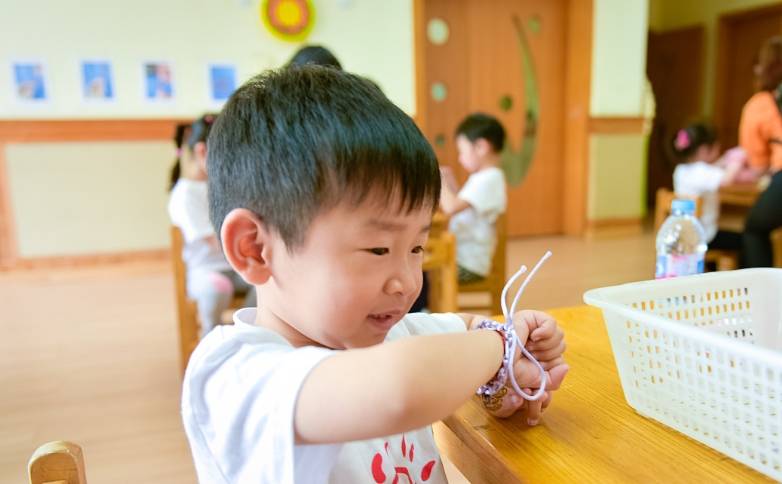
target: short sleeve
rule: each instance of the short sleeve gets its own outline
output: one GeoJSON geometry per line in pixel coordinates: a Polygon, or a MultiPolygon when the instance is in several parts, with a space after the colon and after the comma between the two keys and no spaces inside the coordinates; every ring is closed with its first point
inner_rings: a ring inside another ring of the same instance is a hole
{"type": "Polygon", "coordinates": [[[463,200],[470,204],[472,208],[481,215],[486,215],[492,213],[498,214],[505,211],[506,203],[506,193],[505,180],[501,170],[497,168],[491,168],[474,174],[470,176],[465,184],[458,194],[458,198],[463,200]]]}
{"type": "Polygon", "coordinates": [[[463,319],[459,316],[453,313],[412,313],[407,315],[393,328],[388,337],[389,340],[406,335],[424,335],[450,333],[461,332],[466,331],[466,325],[463,319]]]}
{"type": "MultiPolygon", "coordinates": [[[[241,344],[235,340],[224,340],[213,331],[205,340],[206,348],[199,347],[191,359],[183,390],[183,417],[201,482],[237,482],[294,483],[296,461],[294,423],[295,406],[302,383],[314,367],[335,351],[314,347],[294,348],[277,343],[241,344]]],[[[340,445],[324,446],[302,446],[308,450],[303,458],[326,467],[335,461],[340,445]]]]}

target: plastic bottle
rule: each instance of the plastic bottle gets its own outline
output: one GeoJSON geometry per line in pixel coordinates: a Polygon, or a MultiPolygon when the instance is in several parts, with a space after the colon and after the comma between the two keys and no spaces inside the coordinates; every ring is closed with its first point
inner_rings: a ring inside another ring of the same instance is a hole
{"type": "Polygon", "coordinates": [[[676,199],[672,203],[670,216],[664,221],[659,230],[656,239],[657,260],[656,265],[656,278],[668,278],[702,273],[704,269],[704,255],[707,249],[704,230],[700,222],[695,216],[695,201],[686,199],[676,199]]]}

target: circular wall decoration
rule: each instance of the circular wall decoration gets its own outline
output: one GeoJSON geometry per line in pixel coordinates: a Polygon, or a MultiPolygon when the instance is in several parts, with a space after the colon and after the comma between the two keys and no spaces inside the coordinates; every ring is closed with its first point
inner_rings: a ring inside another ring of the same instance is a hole
{"type": "Polygon", "coordinates": [[[311,31],[315,21],[315,11],[310,0],[262,0],[260,7],[260,16],[265,27],[276,37],[282,40],[292,42],[299,42],[305,40],[311,31]]]}
{"type": "Polygon", "coordinates": [[[446,142],[446,138],[444,134],[440,133],[439,133],[435,136],[434,143],[437,148],[441,148],[445,146],[446,142]]]}
{"type": "Polygon", "coordinates": [[[434,82],[431,87],[431,95],[433,99],[437,102],[441,102],[445,100],[447,96],[447,88],[443,83],[439,82],[434,82]]]}
{"type": "Polygon", "coordinates": [[[439,18],[433,18],[428,22],[427,29],[427,37],[432,44],[439,45],[443,45],[448,41],[449,35],[449,28],[447,23],[443,20],[439,18]]]}
{"type": "Polygon", "coordinates": [[[499,106],[500,110],[504,112],[508,112],[512,109],[513,105],[513,100],[511,96],[506,94],[502,96],[499,100],[499,106]]]}

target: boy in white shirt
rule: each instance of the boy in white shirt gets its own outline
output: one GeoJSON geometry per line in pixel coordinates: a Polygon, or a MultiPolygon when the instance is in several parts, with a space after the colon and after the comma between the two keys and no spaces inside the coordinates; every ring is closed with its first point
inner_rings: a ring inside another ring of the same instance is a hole
{"type": "Polygon", "coordinates": [[[471,174],[460,190],[452,173],[447,167],[442,169],[442,184],[440,207],[445,214],[450,216],[449,229],[455,236],[457,244],[457,263],[460,282],[472,282],[485,278],[491,271],[491,261],[497,244],[495,224],[498,216],[505,212],[507,204],[506,185],[504,174],[500,167],[500,156],[505,140],[505,131],[497,119],[487,114],[475,113],[466,117],[456,129],[456,141],[460,164],[471,174]]]}
{"type": "Polygon", "coordinates": [[[209,210],[229,263],[242,277],[257,288],[260,304],[235,313],[234,326],[218,326],[196,347],[186,372],[182,400],[183,419],[200,481],[226,483],[394,482],[402,475],[410,482],[446,482],[429,425],[453,412],[483,384],[491,383],[488,393],[505,400],[499,416],[522,411],[533,426],[568,370],[563,358],[563,334],[549,315],[534,311],[519,311],[511,324],[498,328],[471,315],[405,315],[420,289],[423,251],[441,183],[434,153],[411,119],[389,101],[375,85],[357,76],[321,67],[302,67],[261,74],[238,89],[225,106],[209,137],[209,210]],[[515,333],[546,370],[545,398],[530,403],[503,387],[503,375],[529,390],[541,387],[542,376],[532,364],[507,346],[515,333]],[[484,327],[491,331],[465,331],[484,327]]]}

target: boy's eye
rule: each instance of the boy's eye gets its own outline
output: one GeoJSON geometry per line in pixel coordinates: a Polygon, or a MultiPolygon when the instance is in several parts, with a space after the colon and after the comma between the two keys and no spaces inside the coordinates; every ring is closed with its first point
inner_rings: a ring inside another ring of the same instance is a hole
{"type": "Polygon", "coordinates": [[[416,254],[420,254],[424,252],[424,247],[420,246],[415,246],[417,247],[413,248],[412,253],[416,254]]]}
{"type": "Polygon", "coordinates": [[[381,256],[389,253],[389,249],[387,248],[370,248],[372,249],[367,249],[367,251],[375,255],[381,256]]]}

